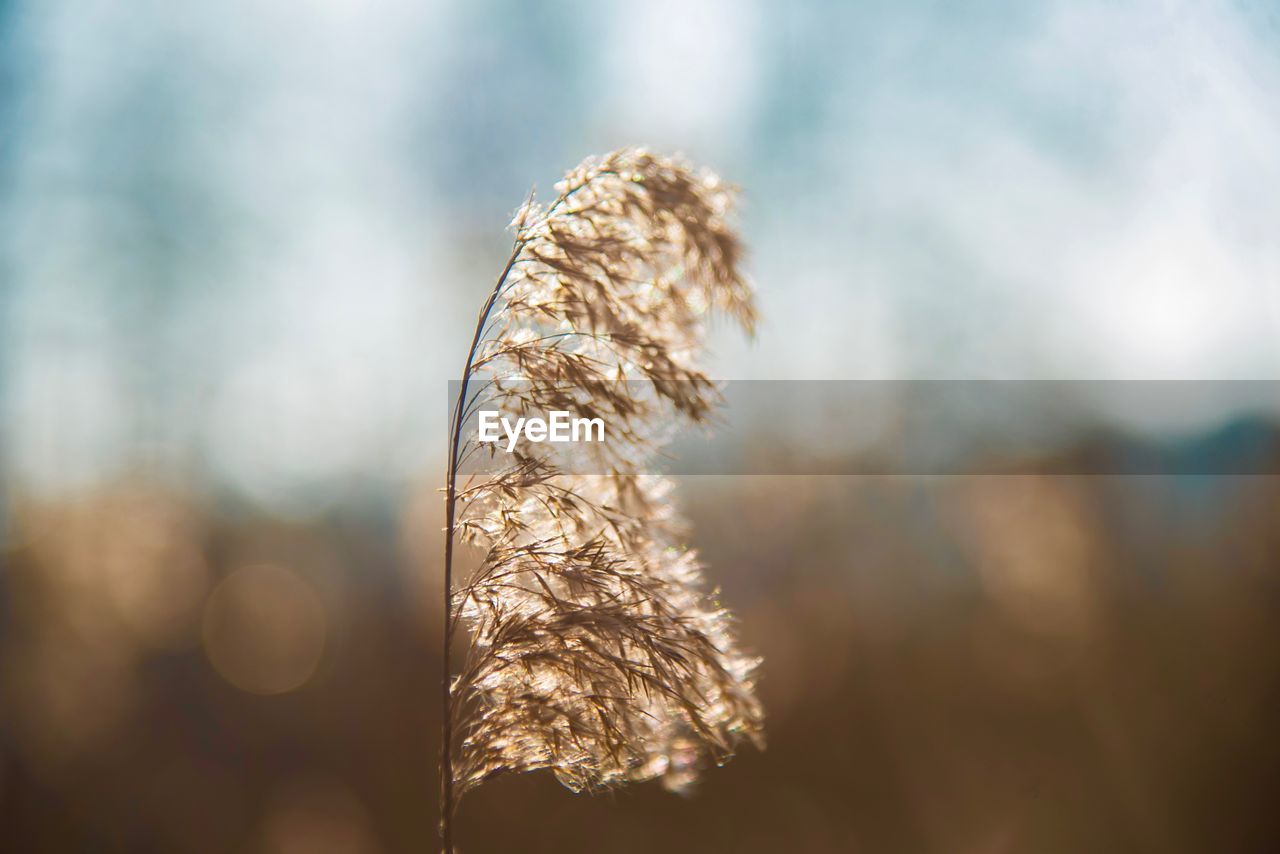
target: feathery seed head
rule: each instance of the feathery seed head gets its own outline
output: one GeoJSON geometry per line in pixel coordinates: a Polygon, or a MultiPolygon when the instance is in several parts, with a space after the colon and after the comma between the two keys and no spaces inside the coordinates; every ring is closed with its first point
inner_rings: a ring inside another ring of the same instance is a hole
{"type": "Polygon", "coordinates": [[[622,439],[596,451],[602,476],[565,474],[546,445],[512,455],[510,465],[461,485],[460,535],[485,550],[485,560],[455,596],[454,616],[467,626],[474,642],[452,692],[452,714],[461,735],[454,779],[463,792],[498,774],[550,768],[565,786],[577,792],[659,777],[674,790],[686,790],[707,763],[723,763],[744,737],[762,745],[762,711],[752,685],[758,661],[738,651],[728,616],[702,583],[702,567],[694,552],[678,547],[682,525],[670,499],[671,481],[641,472],[644,462],[665,441],[674,423],[705,423],[719,400],[716,386],[697,363],[704,348],[704,320],[712,311],[727,314],[750,334],[756,318],[751,288],[740,267],[744,250],[728,220],[734,192],[714,175],[640,149],[627,149],[584,161],[555,186],[560,196],[545,208],[529,199],[513,217],[517,249],[477,350],[471,375],[485,400],[516,416],[564,409],[602,415],[622,439]]]}

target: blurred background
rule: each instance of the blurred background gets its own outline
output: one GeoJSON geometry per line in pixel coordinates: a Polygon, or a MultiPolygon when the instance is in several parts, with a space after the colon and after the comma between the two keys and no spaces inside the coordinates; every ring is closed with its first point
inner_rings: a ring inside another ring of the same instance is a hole
{"type": "MultiPolygon", "coordinates": [[[[441,486],[447,383],[460,370],[476,310],[510,248],[504,225],[534,183],[543,193],[582,156],[633,143],[684,153],[738,183],[764,323],[753,344],[717,334],[714,373],[728,379],[1280,380],[1280,7],[1270,0],[992,3],[655,0],[646,3],[279,0],[167,3],[156,0],[0,0],[0,851],[361,853],[435,850],[441,486]]],[[[1280,851],[1280,478],[1272,476],[1073,476],[1030,473],[1018,476],[683,476],[681,501],[747,646],[761,653],[770,745],[710,774],[690,800],[647,785],[596,798],[573,796],[542,774],[496,782],[462,803],[461,852],[1129,852],[1280,851]]],[[[1036,451],[1046,470],[1070,471],[1101,442],[1247,444],[1260,473],[1280,466],[1276,410],[1230,397],[1198,412],[1136,412],[1111,397],[1036,451]]],[[[788,440],[762,422],[751,454],[788,440]]]]}

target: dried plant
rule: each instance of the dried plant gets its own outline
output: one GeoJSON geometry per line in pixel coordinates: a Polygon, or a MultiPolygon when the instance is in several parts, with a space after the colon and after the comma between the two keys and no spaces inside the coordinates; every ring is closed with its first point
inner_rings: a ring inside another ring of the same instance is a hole
{"type": "Polygon", "coordinates": [[[671,481],[642,471],[674,422],[705,423],[719,398],[716,386],[698,365],[708,313],[725,313],[750,333],[755,319],[751,289],[740,271],[741,242],[727,221],[733,194],[715,175],[631,148],[582,163],[557,185],[558,197],[544,209],[530,199],[514,217],[514,249],[479,317],[452,417],[446,499],[444,728],[442,805],[445,851],[451,851],[451,817],[458,797],[496,774],[548,768],[574,792],[660,777],[672,790],[686,789],[706,762],[724,762],[743,736],[762,743],[762,712],[752,687],[756,662],[737,649],[726,613],[703,586],[698,557],[680,545],[681,525],[670,498],[671,481]],[[565,410],[606,420],[611,441],[591,450],[594,474],[569,474],[544,445],[493,456],[497,469],[464,477],[460,471],[480,449],[469,419],[483,403],[515,415],[565,410]],[[454,538],[479,546],[484,558],[468,580],[453,589],[454,538]],[[460,674],[450,674],[451,641],[459,622],[469,629],[471,640],[460,674]]]}

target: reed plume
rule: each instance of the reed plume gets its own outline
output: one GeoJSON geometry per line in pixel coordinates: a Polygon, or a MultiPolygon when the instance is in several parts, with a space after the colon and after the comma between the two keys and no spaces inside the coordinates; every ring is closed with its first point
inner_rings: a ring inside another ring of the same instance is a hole
{"type": "Polygon", "coordinates": [[[642,471],[676,423],[705,424],[718,402],[718,389],[698,363],[708,314],[726,314],[750,334],[756,321],[752,291],[741,270],[742,244],[729,222],[733,190],[711,174],[637,148],[586,161],[567,174],[548,207],[527,200],[514,217],[514,249],[479,317],[452,415],[446,499],[444,724],[442,768],[442,819],[445,851],[452,851],[451,821],[457,798],[495,775],[549,768],[572,791],[595,790],[658,777],[673,790],[687,789],[705,765],[727,761],[744,736],[762,745],[762,711],[753,691],[756,662],[736,648],[728,616],[705,586],[696,553],[681,546],[682,523],[671,501],[671,481],[642,471]],[[470,417],[483,405],[517,416],[567,410],[606,421],[611,441],[589,449],[592,474],[569,473],[547,445],[529,445],[510,454],[477,443],[470,417]],[[483,557],[470,577],[454,589],[454,539],[478,546],[483,557]],[[451,639],[462,623],[471,640],[459,674],[450,673],[451,639]],[[463,467],[488,449],[493,467],[463,476],[463,467]]]}

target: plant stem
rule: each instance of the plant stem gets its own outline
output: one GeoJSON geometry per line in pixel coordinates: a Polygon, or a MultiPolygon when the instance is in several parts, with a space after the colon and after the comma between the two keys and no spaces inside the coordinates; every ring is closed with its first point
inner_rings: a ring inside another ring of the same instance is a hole
{"type": "Polygon", "coordinates": [[[453,854],[452,821],[455,803],[453,789],[453,720],[451,698],[451,667],[452,637],[454,629],[452,585],[453,550],[456,522],[457,478],[462,433],[468,388],[476,355],[489,317],[524,244],[524,240],[517,240],[510,256],[489,297],[481,310],[463,371],[451,428],[446,488],[446,526],[444,559],[442,673],[441,687],[442,743],[440,783],[441,834],[443,854],[453,854]]]}
{"type": "MultiPolygon", "coordinates": [[[[453,789],[453,719],[451,697],[451,669],[452,637],[454,629],[452,585],[453,549],[456,525],[457,481],[462,432],[467,406],[466,402],[469,383],[475,367],[475,358],[491,314],[528,238],[517,237],[510,256],[480,313],[462,374],[459,393],[455,406],[450,437],[446,489],[446,515],[443,594],[443,621],[441,700],[442,728],[441,785],[440,803],[441,813],[441,833],[443,854],[453,854],[452,823],[455,801],[453,789]]],[[[569,198],[597,177],[616,174],[611,170],[602,170],[562,193],[540,217],[544,222],[569,198]]]]}

